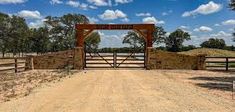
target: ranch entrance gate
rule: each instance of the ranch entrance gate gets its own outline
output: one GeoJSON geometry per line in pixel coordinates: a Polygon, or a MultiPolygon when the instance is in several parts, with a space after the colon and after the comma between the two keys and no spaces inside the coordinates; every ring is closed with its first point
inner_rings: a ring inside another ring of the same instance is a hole
{"type": "Polygon", "coordinates": [[[83,55],[84,63],[84,68],[146,68],[146,63],[148,59],[147,56],[148,55],[146,51],[148,47],[152,47],[152,41],[153,33],[155,28],[154,24],[77,24],[76,27],[77,47],[85,49],[84,50],[84,57],[83,55]],[[85,40],[88,35],[95,30],[132,30],[139,34],[140,38],[144,38],[145,42],[144,50],[137,50],[135,49],[131,50],[127,53],[119,53],[115,52],[111,53],[101,53],[95,50],[91,50],[88,45],[85,44],[85,40]]]}

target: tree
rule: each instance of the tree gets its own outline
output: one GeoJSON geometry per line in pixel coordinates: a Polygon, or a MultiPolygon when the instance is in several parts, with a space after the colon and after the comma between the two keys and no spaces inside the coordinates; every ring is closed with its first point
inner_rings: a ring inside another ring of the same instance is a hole
{"type": "Polygon", "coordinates": [[[166,46],[169,51],[176,52],[180,51],[181,47],[183,46],[183,42],[186,40],[190,40],[191,39],[189,33],[182,31],[184,30],[178,29],[172,33],[167,37],[166,36],[165,44],[166,42],[166,46]]]}
{"type": "Polygon", "coordinates": [[[207,41],[203,42],[200,46],[206,48],[212,48],[223,49],[226,45],[224,40],[223,39],[211,38],[207,41]]]}
{"type": "Polygon", "coordinates": [[[86,45],[87,46],[91,49],[97,50],[95,49],[97,49],[99,44],[101,41],[100,34],[98,32],[94,32],[92,33],[86,37],[85,41],[86,45]]]}
{"type": "Polygon", "coordinates": [[[31,41],[31,45],[32,51],[38,53],[36,54],[41,53],[45,53],[49,51],[50,49],[50,44],[49,35],[49,31],[47,27],[41,27],[37,29],[31,29],[32,34],[31,41]]]}
{"type": "Polygon", "coordinates": [[[129,44],[131,47],[135,48],[144,46],[145,42],[145,41],[144,37],[141,36],[135,32],[131,31],[129,32],[127,32],[129,33],[125,36],[123,40],[123,44],[129,44]]]}
{"type": "Polygon", "coordinates": [[[181,49],[181,51],[187,51],[192,50],[197,48],[197,47],[193,45],[189,45],[187,46],[183,46],[181,49]]]}
{"type": "MultiPolygon", "coordinates": [[[[128,44],[135,48],[138,47],[144,47],[145,45],[145,41],[144,37],[143,37],[137,33],[132,31],[131,31],[124,37],[123,42],[124,44],[128,44]]],[[[155,30],[153,34],[153,44],[158,44],[164,42],[165,36],[166,33],[162,27],[160,27],[157,26],[156,25],[155,30]]]]}
{"type": "Polygon", "coordinates": [[[235,10],[235,0],[230,0],[230,4],[229,5],[232,10],[235,10]]]}
{"type": "Polygon", "coordinates": [[[16,53],[22,53],[24,52],[26,48],[25,45],[25,41],[27,40],[28,36],[29,29],[25,21],[25,19],[20,17],[16,16],[13,15],[10,20],[10,27],[8,37],[9,35],[9,43],[7,44],[11,44],[11,50],[13,53],[13,55],[16,55],[16,53]]]}
{"type": "Polygon", "coordinates": [[[0,14],[0,52],[2,53],[2,57],[4,57],[6,52],[9,50],[8,37],[9,28],[10,18],[8,15],[1,13],[0,14]]]}
{"type": "Polygon", "coordinates": [[[89,19],[85,16],[80,14],[68,14],[61,17],[52,17],[50,16],[46,17],[46,21],[45,22],[48,28],[49,26],[50,30],[50,34],[52,45],[52,51],[56,51],[63,50],[71,49],[75,47],[75,25],[78,24],[85,24],[89,23],[89,19]]]}

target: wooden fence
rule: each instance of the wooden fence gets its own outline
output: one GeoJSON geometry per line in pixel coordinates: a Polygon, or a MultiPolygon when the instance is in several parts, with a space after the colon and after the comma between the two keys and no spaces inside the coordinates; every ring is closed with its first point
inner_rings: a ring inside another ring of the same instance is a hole
{"type": "Polygon", "coordinates": [[[235,70],[235,57],[206,57],[206,68],[210,70],[223,70],[227,71],[231,70],[235,70]]]}
{"type": "Polygon", "coordinates": [[[18,57],[16,58],[0,58],[0,72],[7,72],[14,71],[16,73],[23,71],[25,71],[26,67],[25,64],[26,66],[26,58],[24,57],[18,57]]]}

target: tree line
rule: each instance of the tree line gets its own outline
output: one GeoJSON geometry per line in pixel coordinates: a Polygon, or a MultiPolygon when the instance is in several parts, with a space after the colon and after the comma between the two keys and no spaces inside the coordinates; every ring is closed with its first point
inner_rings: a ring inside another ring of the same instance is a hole
{"type": "MultiPolygon", "coordinates": [[[[6,53],[13,53],[13,55],[24,55],[24,53],[31,53],[33,52],[39,54],[50,52],[62,51],[63,50],[73,49],[75,46],[75,34],[76,30],[75,28],[75,24],[85,24],[89,23],[89,19],[85,15],[79,14],[67,14],[60,17],[55,17],[49,16],[45,17],[44,25],[38,28],[29,28],[24,18],[14,15],[9,16],[9,15],[0,12],[0,52],[3,58],[6,53]]],[[[178,29],[166,36],[166,31],[161,27],[156,26],[153,37],[153,45],[164,45],[164,47],[158,47],[158,49],[166,50],[176,52],[189,50],[197,48],[196,46],[192,45],[185,46],[182,44],[186,41],[191,39],[190,34],[180,29],[178,29]]],[[[94,32],[86,38],[85,43],[89,48],[97,50],[101,52],[117,50],[120,51],[128,51],[129,48],[117,49],[119,48],[108,48],[98,49],[98,45],[102,41],[98,32],[94,32]]],[[[143,37],[134,31],[130,31],[123,39],[123,44],[129,44],[132,48],[139,49],[145,47],[145,41],[143,37]]],[[[210,48],[216,48],[221,49],[234,50],[234,46],[227,46],[223,39],[214,38],[210,38],[210,39],[200,44],[201,47],[210,48]]],[[[235,0],[231,0],[230,7],[233,10],[235,10],[235,0]]],[[[233,33],[234,39],[235,42],[235,33],[233,33]]]]}
{"type": "MultiPolygon", "coordinates": [[[[33,52],[39,54],[43,53],[60,51],[64,50],[73,49],[75,46],[75,24],[85,24],[89,23],[89,19],[85,16],[80,14],[67,14],[60,17],[55,17],[49,16],[45,18],[44,25],[38,28],[30,28],[27,24],[25,19],[21,17],[13,15],[11,16],[8,15],[0,12],[0,52],[2,55],[2,57],[4,57],[6,53],[13,53],[13,55],[24,55],[24,53],[31,53],[33,52]]],[[[90,36],[91,38],[86,39],[86,42],[90,44],[92,48],[93,47],[97,47],[97,45],[100,41],[100,37],[98,33],[97,32],[93,32],[90,36]]]]}

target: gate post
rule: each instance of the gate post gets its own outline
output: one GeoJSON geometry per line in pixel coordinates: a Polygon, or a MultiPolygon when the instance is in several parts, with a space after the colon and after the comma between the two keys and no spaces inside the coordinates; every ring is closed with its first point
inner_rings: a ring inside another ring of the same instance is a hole
{"type": "Polygon", "coordinates": [[[76,47],[74,50],[74,69],[78,69],[79,70],[84,69],[84,63],[85,57],[84,48],[82,47],[76,47]]]}
{"type": "Polygon", "coordinates": [[[153,51],[154,53],[154,48],[152,47],[147,47],[146,54],[145,63],[146,61],[146,69],[148,70],[152,69],[151,61],[154,61],[151,59],[155,56],[152,55],[154,55],[153,51]]]}
{"type": "Polygon", "coordinates": [[[117,54],[114,50],[113,55],[113,68],[116,68],[117,66],[117,54]]]}

